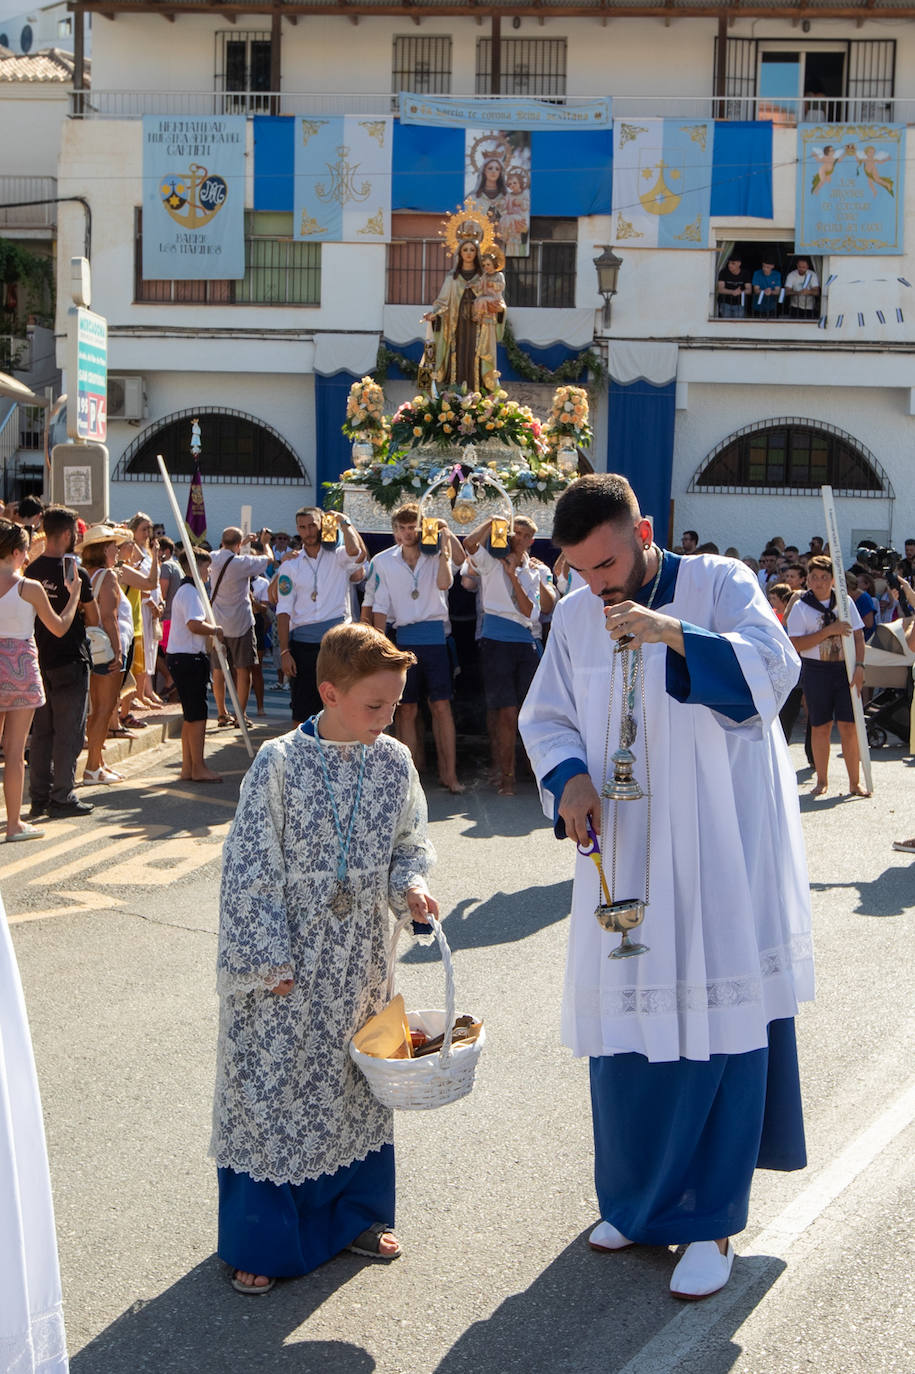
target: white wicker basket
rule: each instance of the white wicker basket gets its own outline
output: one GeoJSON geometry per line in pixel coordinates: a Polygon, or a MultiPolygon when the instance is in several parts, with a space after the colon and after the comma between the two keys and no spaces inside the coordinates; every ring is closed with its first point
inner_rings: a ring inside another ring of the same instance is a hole
{"type": "MultiPolygon", "coordinates": [[[[446,990],[446,1006],[444,1010],[422,1010],[408,1013],[407,1019],[411,1029],[422,1029],[430,1038],[445,1032],[442,1049],[424,1057],[398,1060],[377,1058],[360,1052],[351,1041],[349,1047],[351,1058],[364,1074],[374,1095],[384,1104],[392,1108],[419,1110],[444,1106],[469,1094],[473,1086],[476,1065],[485,1042],[485,1029],[481,1028],[479,1036],[474,1043],[451,1045],[451,1036],[456,1016],[453,966],[449,947],[440,923],[431,917],[432,928],[439,945],[445,972],[446,990]]],[[[401,932],[412,918],[406,917],[395,925],[391,942],[386,1000],[390,1002],[393,992],[397,945],[401,932]]]]}

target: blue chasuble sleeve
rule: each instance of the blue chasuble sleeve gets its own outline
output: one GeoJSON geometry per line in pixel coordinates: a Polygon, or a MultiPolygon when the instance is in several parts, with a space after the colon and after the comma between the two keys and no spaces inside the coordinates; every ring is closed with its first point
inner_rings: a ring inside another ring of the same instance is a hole
{"type": "Polygon", "coordinates": [[[554,796],[554,833],[557,839],[566,839],[565,821],[559,816],[558,808],[562,794],[569,780],[574,776],[588,772],[586,762],[577,758],[571,758],[558,764],[545,775],[541,785],[554,796]]]}
{"type": "Polygon", "coordinates": [[[685,648],[685,657],[668,648],[666,667],[666,689],[669,695],[681,703],[703,705],[728,717],[739,724],[758,713],[732,645],[722,635],[681,621],[685,648]]]}

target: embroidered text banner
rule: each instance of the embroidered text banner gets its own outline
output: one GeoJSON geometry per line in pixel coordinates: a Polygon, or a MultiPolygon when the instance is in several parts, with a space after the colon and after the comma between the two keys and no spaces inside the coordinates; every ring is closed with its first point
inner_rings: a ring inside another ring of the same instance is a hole
{"type": "Polygon", "coordinates": [[[904,235],[904,181],[906,125],[897,124],[831,124],[825,123],[799,125],[795,249],[814,253],[851,256],[903,254],[904,235]]]}
{"type": "Polygon", "coordinates": [[[147,280],[242,279],[245,274],[244,219],[246,118],[242,115],[214,118],[147,116],[143,118],[143,189],[142,276],[147,280]]]}
{"type": "Polygon", "coordinates": [[[466,99],[434,97],[403,92],[400,96],[400,121],[405,124],[420,124],[456,127],[474,127],[530,130],[567,128],[578,129],[609,127],[611,120],[611,100],[605,98],[560,105],[548,101],[499,97],[495,99],[466,99]]]}
{"type": "Polygon", "coordinates": [[[367,119],[356,116],[327,117],[299,117],[295,118],[294,235],[299,240],[385,243],[390,240],[392,128],[391,118],[367,119]]]}
{"type": "Polygon", "coordinates": [[[637,247],[675,249],[708,249],[708,222],[712,180],[713,122],[646,119],[637,122],[620,120],[614,122],[612,242],[637,247]]]}

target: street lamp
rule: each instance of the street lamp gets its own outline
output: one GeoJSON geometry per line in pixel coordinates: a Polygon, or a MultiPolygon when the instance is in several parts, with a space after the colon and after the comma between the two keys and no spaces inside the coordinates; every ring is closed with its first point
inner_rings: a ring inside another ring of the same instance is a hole
{"type": "Polygon", "coordinates": [[[604,300],[603,321],[604,328],[610,325],[611,299],[617,293],[619,272],[622,265],[622,259],[614,253],[608,245],[594,245],[602,250],[600,256],[593,260],[598,276],[598,289],[604,300]]]}

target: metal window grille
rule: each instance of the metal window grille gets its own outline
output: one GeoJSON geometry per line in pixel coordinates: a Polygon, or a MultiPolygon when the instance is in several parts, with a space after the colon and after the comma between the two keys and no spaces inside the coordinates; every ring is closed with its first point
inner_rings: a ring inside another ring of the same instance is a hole
{"type": "MultiPolygon", "coordinates": [[[[895,40],[848,40],[846,47],[844,103],[837,100],[827,102],[828,118],[844,122],[863,120],[890,120],[893,116],[893,106],[896,45],[895,40]]],[[[755,39],[729,37],[727,41],[726,66],[726,87],[724,99],[716,103],[715,118],[753,120],[758,117],[756,105],[759,46],[755,39]]],[[[799,52],[813,52],[817,45],[799,40],[796,47],[799,52]]],[[[717,36],[712,73],[713,90],[717,61],[717,36]]]]}
{"type": "Polygon", "coordinates": [[[270,220],[275,224],[281,220],[288,222],[288,234],[259,233],[256,213],[246,211],[245,276],[242,280],[145,280],[142,276],[142,210],[136,209],[134,299],[136,303],[234,305],[320,305],[321,245],[292,240],[292,215],[271,215],[270,220]]]}
{"type": "MultiPolygon", "coordinates": [[[[726,71],[724,100],[715,102],[715,118],[734,120],[752,120],[756,118],[755,103],[757,76],[757,43],[755,39],[739,38],[728,38],[726,48],[726,71]]],[[[715,89],[715,76],[717,69],[718,39],[716,35],[714,51],[712,75],[712,89],[715,89]]]]}
{"type": "MultiPolygon", "coordinates": [[[[501,39],[501,76],[499,94],[523,96],[564,96],[566,92],[566,74],[567,46],[566,39],[524,39],[501,39]]],[[[479,38],[477,42],[476,63],[476,94],[486,94],[490,92],[492,45],[490,38],[479,38]]]]}
{"type": "MultiPolygon", "coordinates": [[[[505,268],[507,301],[510,307],[570,308],[575,304],[576,244],[535,240],[530,243],[530,257],[507,259],[505,268]]],[[[437,298],[444,278],[454,263],[439,239],[393,241],[388,247],[386,304],[428,305],[437,298]]]]}
{"type": "Polygon", "coordinates": [[[875,497],[893,495],[887,476],[875,457],[850,436],[830,425],[812,423],[799,417],[785,417],[748,426],[732,435],[714,450],[690,485],[692,491],[713,489],[731,493],[754,492],[804,493],[829,483],[837,492],[875,497]]]}
{"type": "Polygon", "coordinates": [[[195,464],[189,450],[190,427],[193,420],[198,420],[202,431],[203,455],[202,467],[204,483],[248,483],[258,485],[271,485],[308,483],[310,479],[304,464],[282,435],[270,426],[242,411],[215,406],[208,411],[186,410],[175,412],[151,426],[129,446],[118,462],[114,475],[115,481],[140,481],[161,480],[155,455],[162,453],[171,476],[191,476],[195,464]]]}
{"type": "Polygon", "coordinates": [[[271,40],[269,32],[251,32],[217,31],[216,36],[216,59],[215,90],[223,96],[221,114],[268,112],[271,69],[271,40]]]}
{"type": "Polygon", "coordinates": [[[894,94],[895,40],[853,40],[848,43],[847,76],[847,91],[848,101],[846,121],[882,121],[892,119],[892,98],[894,94]]]}
{"type": "Polygon", "coordinates": [[[392,91],[397,94],[401,91],[431,94],[447,94],[451,92],[452,40],[450,36],[395,36],[393,40],[392,79],[392,91]]]}

